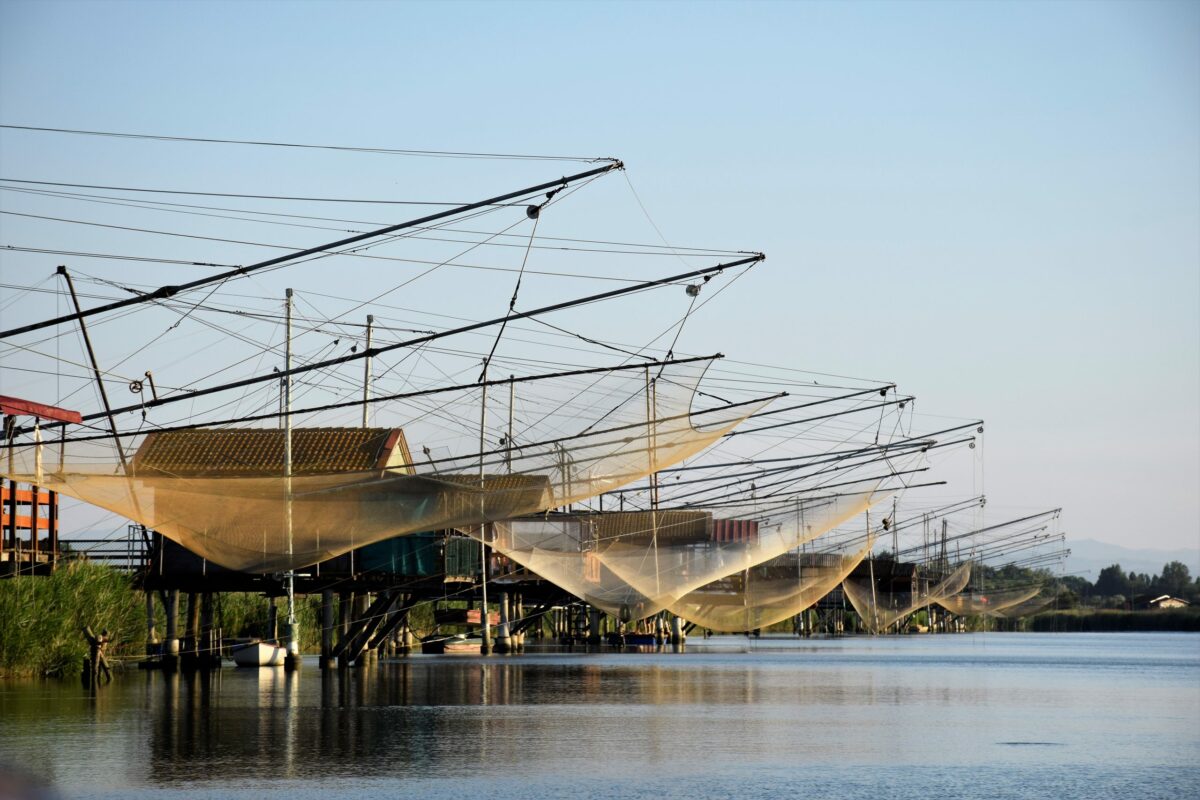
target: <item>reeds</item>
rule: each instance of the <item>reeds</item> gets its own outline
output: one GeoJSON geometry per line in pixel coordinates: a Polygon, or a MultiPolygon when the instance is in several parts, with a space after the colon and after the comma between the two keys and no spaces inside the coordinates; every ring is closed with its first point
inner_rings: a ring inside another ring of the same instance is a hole
{"type": "Polygon", "coordinates": [[[123,653],[142,651],[145,639],[144,607],[139,595],[133,590],[128,576],[108,566],[80,560],[67,562],[46,577],[19,576],[0,581],[0,677],[35,676],[61,676],[77,674],[88,649],[81,631],[85,625],[97,631],[108,629],[110,638],[109,655],[118,657],[123,653]]]}

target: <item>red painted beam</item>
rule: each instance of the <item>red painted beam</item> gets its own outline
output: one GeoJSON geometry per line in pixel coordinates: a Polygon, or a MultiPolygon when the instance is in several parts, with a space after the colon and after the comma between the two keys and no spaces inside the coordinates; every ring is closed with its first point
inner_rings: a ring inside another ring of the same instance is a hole
{"type": "Polygon", "coordinates": [[[22,415],[34,416],[39,418],[69,423],[82,423],[82,418],[80,412],[60,408],[22,399],[0,395],[0,412],[11,416],[22,415]]]}

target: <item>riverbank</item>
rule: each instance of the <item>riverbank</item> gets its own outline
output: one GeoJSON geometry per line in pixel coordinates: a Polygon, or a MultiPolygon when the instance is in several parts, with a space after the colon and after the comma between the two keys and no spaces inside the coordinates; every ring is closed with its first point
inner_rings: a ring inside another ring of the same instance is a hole
{"type": "Polygon", "coordinates": [[[1200,632],[1200,608],[1188,608],[1128,611],[1116,609],[1074,609],[1040,614],[1028,619],[1022,629],[1033,632],[1200,632]]]}

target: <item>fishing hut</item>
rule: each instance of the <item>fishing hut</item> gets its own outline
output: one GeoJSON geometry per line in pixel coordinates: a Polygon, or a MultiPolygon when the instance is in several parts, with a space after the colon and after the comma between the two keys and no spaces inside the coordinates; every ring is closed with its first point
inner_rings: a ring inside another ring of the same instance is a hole
{"type": "MultiPolygon", "coordinates": [[[[20,575],[47,575],[55,568],[60,556],[59,529],[59,499],[56,492],[40,488],[36,483],[22,484],[15,480],[0,480],[0,577],[20,575]]],[[[0,396],[0,411],[3,415],[3,430],[6,444],[10,444],[19,418],[32,417],[36,426],[40,421],[79,422],[81,417],[78,412],[8,396],[0,396]]]]}
{"type": "Polygon", "coordinates": [[[52,491],[45,491],[34,485],[23,485],[13,481],[4,481],[0,492],[0,530],[4,531],[0,550],[0,576],[29,575],[44,575],[53,570],[60,556],[58,510],[58,495],[52,491]]]}
{"type": "MultiPolygon", "coordinates": [[[[488,578],[501,585],[500,612],[493,617],[500,630],[497,650],[512,648],[513,630],[528,618],[520,607],[522,597],[560,596],[550,585],[499,557],[489,558],[489,576],[483,578],[481,544],[450,529],[412,533],[372,542],[287,574],[230,569],[159,533],[149,533],[140,583],[146,594],[149,653],[164,669],[211,667],[222,637],[213,625],[215,601],[223,592],[256,592],[272,599],[265,640],[280,639],[275,600],[287,593],[285,577],[297,595],[320,595],[322,667],[367,662],[378,653],[410,652],[416,645],[407,616],[416,605],[453,597],[473,603],[488,578]],[[160,638],[154,605],[162,603],[167,627],[160,638]]],[[[225,478],[237,478],[244,492],[247,480],[277,481],[284,461],[285,431],[258,429],[193,429],[149,434],[131,459],[132,472],[142,478],[169,475],[174,481],[202,483],[210,491],[225,478]]],[[[413,477],[412,459],[402,429],[358,428],[299,428],[291,431],[291,474],[298,477],[343,474],[413,477]]],[[[243,542],[199,541],[201,552],[218,554],[231,547],[252,548],[259,521],[225,509],[218,514],[224,526],[244,530],[243,542]]],[[[479,625],[480,610],[434,609],[438,624],[479,625]]],[[[541,489],[529,476],[485,476],[491,486],[503,481],[541,489]]],[[[238,496],[205,496],[203,503],[236,506],[238,496]]],[[[297,513],[319,513],[319,505],[297,502],[297,513]]],[[[438,476],[450,486],[466,483],[455,476],[438,476]]],[[[212,518],[212,508],[196,508],[197,516],[212,518]]],[[[326,502],[337,503],[340,495],[326,489],[326,502]]],[[[445,500],[441,495],[425,493],[422,502],[445,500]]]]}

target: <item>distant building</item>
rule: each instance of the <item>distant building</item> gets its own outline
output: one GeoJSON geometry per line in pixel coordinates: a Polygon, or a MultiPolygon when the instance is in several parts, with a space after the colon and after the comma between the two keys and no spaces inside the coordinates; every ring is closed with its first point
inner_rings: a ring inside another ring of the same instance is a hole
{"type": "Polygon", "coordinates": [[[1191,604],[1186,600],[1168,595],[1163,595],[1150,599],[1146,602],[1145,607],[1149,609],[1182,608],[1189,607],[1191,604]]]}

